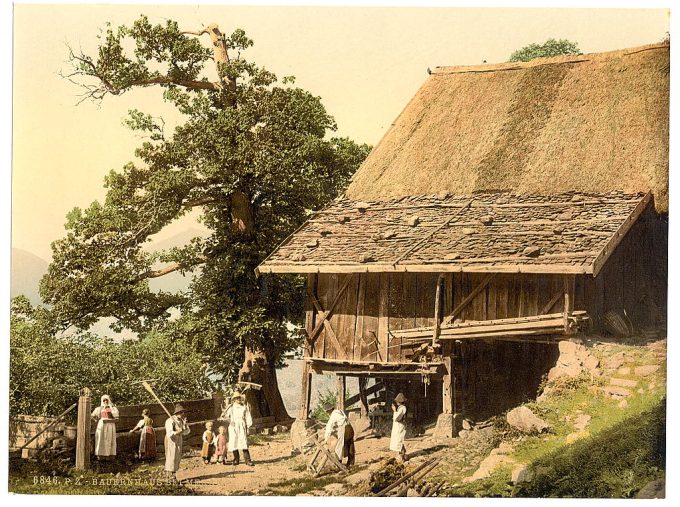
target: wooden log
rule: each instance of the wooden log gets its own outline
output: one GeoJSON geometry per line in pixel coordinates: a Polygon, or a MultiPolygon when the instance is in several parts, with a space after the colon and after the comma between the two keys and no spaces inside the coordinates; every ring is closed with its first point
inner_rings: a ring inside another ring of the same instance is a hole
{"type": "Polygon", "coordinates": [[[389,362],[389,335],[388,331],[389,317],[389,279],[387,274],[380,273],[378,321],[378,351],[382,345],[383,351],[380,355],[385,362],[389,362]]]}
{"type": "Polygon", "coordinates": [[[339,410],[345,411],[346,407],[345,403],[346,385],[346,380],[345,376],[338,375],[336,380],[337,396],[337,401],[336,405],[339,410]]]}
{"type": "Polygon", "coordinates": [[[451,355],[447,355],[443,357],[445,372],[443,378],[442,401],[442,412],[445,414],[453,414],[453,394],[452,390],[453,368],[453,364],[451,355]]]}
{"type": "Polygon", "coordinates": [[[299,419],[304,420],[308,419],[310,405],[312,381],[311,364],[305,360],[303,363],[301,385],[301,390],[300,407],[298,417],[299,419]]]}
{"type": "Polygon", "coordinates": [[[91,391],[87,388],[83,388],[80,394],[78,404],[77,436],[76,441],[76,451],[75,468],[79,470],[89,470],[90,466],[90,442],[91,414],[92,410],[91,405],[91,391]]]}
{"type": "Polygon", "coordinates": [[[435,346],[437,342],[439,335],[441,324],[442,285],[444,280],[444,274],[440,274],[437,280],[435,297],[434,318],[434,322],[432,340],[432,345],[435,346]]]}
{"type": "Polygon", "coordinates": [[[397,487],[406,482],[412,477],[436,460],[434,459],[429,459],[409,473],[400,478],[400,479],[389,485],[374,495],[378,497],[382,497],[397,487]]]}

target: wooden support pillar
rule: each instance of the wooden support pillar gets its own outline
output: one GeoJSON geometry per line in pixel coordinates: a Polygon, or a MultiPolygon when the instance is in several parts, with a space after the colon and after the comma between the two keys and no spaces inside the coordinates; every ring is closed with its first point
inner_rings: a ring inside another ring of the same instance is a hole
{"type": "Polygon", "coordinates": [[[345,410],[346,381],[346,377],[343,375],[337,375],[337,408],[344,412],[345,410]]]}
{"type": "Polygon", "coordinates": [[[564,308],[563,315],[564,329],[565,333],[569,333],[569,322],[568,318],[574,309],[575,275],[564,275],[563,281],[564,289],[564,308]]]}
{"type": "Polygon", "coordinates": [[[359,389],[360,405],[360,413],[361,417],[366,417],[368,414],[368,400],[366,390],[368,379],[365,377],[359,377],[358,380],[359,389]]]}
{"type": "Polygon", "coordinates": [[[302,370],[300,407],[298,417],[298,419],[305,420],[308,418],[310,405],[311,395],[312,379],[311,364],[304,360],[302,370]]]}
{"type": "Polygon", "coordinates": [[[76,443],[76,453],[75,468],[79,470],[88,470],[90,467],[90,448],[91,410],[91,391],[87,388],[83,388],[80,394],[78,404],[77,434],[76,443]]]}
{"type": "Polygon", "coordinates": [[[442,287],[444,280],[444,274],[440,274],[437,281],[435,297],[434,317],[434,321],[432,341],[432,346],[436,345],[439,337],[441,326],[441,317],[442,295],[442,287]]]}
{"type": "Polygon", "coordinates": [[[389,362],[389,334],[388,330],[389,316],[389,273],[379,273],[379,302],[378,325],[378,346],[384,348],[381,354],[383,362],[389,362]]]}
{"type": "Polygon", "coordinates": [[[301,381],[301,390],[300,407],[298,415],[298,419],[304,420],[308,419],[311,397],[312,378],[311,365],[306,359],[313,357],[313,345],[308,340],[315,326],[315,310],[309,294],[315,295],[316,291],[317,278],[317,274],[308,274],[307,279],[307,289],[305,299],[305,328],[307,333],[303,348],[303,363],[301,381]]]}
{"type": "Polygon", "coordinates": [[[443,378],[442,401],[442,413],[447,414],[454,414],[453,399],[454,399],[453,382],[454,377],[452,357],[451,357],[450,353],[443,356],[443,360],[445,371],[443,378]]]}

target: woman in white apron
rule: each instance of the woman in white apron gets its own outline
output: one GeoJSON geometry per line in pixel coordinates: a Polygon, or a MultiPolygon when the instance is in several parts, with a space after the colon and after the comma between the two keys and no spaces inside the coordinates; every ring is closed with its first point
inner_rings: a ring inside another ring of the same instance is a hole
{"type": "Polygon", "coordinates": [[[101,396],[101,405],[95,408],[91,415],[93,419],[98,420],[95,435],[95,445],[94,452],[98,459],[114,458],[116,454],[116,426],[115,422],[119,417],[119,411],[112,403],[108,395],[101,396]]]}
{"type": "Polygon", "coordinates": [[[249,466],[254,466],[249,453],[247,438],[248,430],[252,424],[252,418],[248,407],[243,401],[243,397],[240,392],[235,391],[231,397],[231,404],[227,409],[224,417],[228,422],[228,451],[233,453],[233,465],[238,465],[240,462],[239,450],[243,452],[245,463],[249,466]]]}
{"type": "Polygon", "coordinates": [[[327,404],[325,408],[330,415],[325,428],[324,440],[327,444],[331,436],[335,436],[337,440],[335,447],[335,453],[341,463],[345,455],[348,459],[347,466],[352,466],[355,460],[354,431],[345,412],[336,408],[331,404],[327,404]]]}
{"type": "Polygon", "coordinates": [[[392,405],[393,412],[393,422],[390,443],[390,450],[398,453],[399,460],[403,462],[406,458],[406,452],[404,442],[406,431],[406,414],[407,412],[405,404],[407,400],[403,393],[398,393],[392,405]]]}

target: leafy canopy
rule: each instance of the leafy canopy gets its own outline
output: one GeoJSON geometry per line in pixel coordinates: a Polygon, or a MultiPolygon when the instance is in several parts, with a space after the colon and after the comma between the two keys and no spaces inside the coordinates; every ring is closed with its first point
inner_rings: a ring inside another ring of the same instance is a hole
{"type": "Polygon", "coordinates": [[[182,32],[175,21],[153,26],[144,15],[131,26],[105,27],[96,56],[71,51],[72,71],[65,76],[82,87],[85,98],[99,100],[143,87],[157,87],[163,100],[173,105],[183,118],[169,134],[163,121],[134,107],[125,123],[147,137],[136,151],[136,160],[106,176],[106,201],[93,203],[86,209],[75,208],[67,215],[66,236],[53,243],[53,261],[41,285],[41,294],[59,326],[86,329],[102,317],[115,317],[114,329],[127,328],[142,334],[157,330],[186,341],[208,356],[212,370],[232,377],[245,347],[264,351],[272,361],[299,342],[288,334],[285,321],[300,322],[302,282],[298,277],[255,277],[254,268],[314,211],[336,196],[368,153],[369,147],[344,138],[330,137],[337,125],[316,96],[294,85],[293,77],[278,81],[274,74],[244,57],[252,42],[241,29],[225,37],[214,24],[198,32],[182,32]],[[144,248],[146,242],[164,227],[198,207],[202,222],[210,231],[209,237],[197,237],[182,247],[153,253],[144,248]],[[182,291],[152,291],[148,281],[174,271],[192,276],[190,289],[182,291]]]}
{"type": "Polygon", "coordinates": [[[578,43],[563,39],[556,40],[551,38],[542,44],[533,43],[528,45],[513,52],[508,60],[511,62],[526,62],[541,57],[550,57],[562,55],[580,54],[578,43]]]}

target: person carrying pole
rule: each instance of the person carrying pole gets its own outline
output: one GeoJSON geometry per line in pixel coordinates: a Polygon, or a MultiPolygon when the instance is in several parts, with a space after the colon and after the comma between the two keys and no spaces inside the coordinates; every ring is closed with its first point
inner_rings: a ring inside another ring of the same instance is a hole
{"type": "Polygon", "coordinates": [[[176,473],[180,466],[182,454],[183,437],[189,435],[190,429],[187,421],[184,415],[185,411],[181,404],[176,404],[173,415],[168,418],[165,423],[165,429],[166,433],[164,442],[165,444],[165,471],[169,478],[176,480],[176,473]]]}
{"type": "Polygon", "coordinates": [[[348,458],[347,465],[349,467],[355,464],[354,430],[345,412],[339,409],[334,407],[334,405],[329,403],[324,407],[329,414],[329,418],[325,428],[324,441],[327,445],[331,436],[335,436],[337,440],[334,451],[341,463],[345,456],[348,458]]]}

